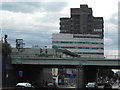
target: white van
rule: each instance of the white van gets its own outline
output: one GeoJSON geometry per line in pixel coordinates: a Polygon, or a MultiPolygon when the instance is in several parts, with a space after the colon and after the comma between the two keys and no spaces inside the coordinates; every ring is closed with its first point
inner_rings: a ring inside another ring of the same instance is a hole
{"type": "Polygon", "coordinates": [[[22,83],[18,83],[17,82],[16,87],[21,87],[26,88],[24,87],[29,88],[34,88],[30,83],[24,82],[22,83]]]}

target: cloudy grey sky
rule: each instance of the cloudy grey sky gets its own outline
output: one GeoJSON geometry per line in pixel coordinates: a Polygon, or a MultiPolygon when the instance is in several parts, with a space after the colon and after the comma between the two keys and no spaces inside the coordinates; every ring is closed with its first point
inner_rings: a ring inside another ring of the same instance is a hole
{"type": "Polygon", "coordinates": [[[79,8],[80,6],[80,4],[86,4],[93,9],[93,16],[98,17],[103,17],[104,19],[104,31],[105,39],[104,37],[105,45],[105,53],[107,54],[111,53],[113,54],[117,54],[118,40],[118,1],[120,0],[32,0],[34,1],[31,0],[31,2],[27,0],[21,1],[23,0],[4,0],[4,3],[3,0],[0,4],[1,5],[0,12],[0,21],[2,35],[0,36],[3,37],[6,33],[8,36],[8,40],[12,45],[12,47],[15,47],[15,39],[23,38],[26,47],[30,47],[34,45],[45,46],[51,46],[52,40],[52,33],[59,33],[59,18],[62,17],[70,17],[70,8],[79,8]]]}

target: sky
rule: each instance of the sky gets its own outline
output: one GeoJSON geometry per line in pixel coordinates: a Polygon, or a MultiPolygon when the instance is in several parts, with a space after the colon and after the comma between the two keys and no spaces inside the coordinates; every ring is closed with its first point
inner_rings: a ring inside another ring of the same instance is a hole
{"type": "Polygon", "coordinates": [[[9,35],[8,36],[7,41],[13,46],[11,47],[15,47],[15,40],[18,39],[23,39],[25,44],[25,47],[31,47],[35,45],[44,46],[51,46],[52,42],[52,33],[59,33],[59,18],[62,17],[70,17],[70,8],[80,8],[80,4],[88,4],[88,7],[92,8],[94,17],[103,17],[104,19],[104,36],[105,54],[108,55],[117,55],[118,53],[118,4],[119,0],[23,0],[25,1],[19,0],[4,0],[4,3],[3,0],[0,4],[1,8],[0,9],[0,17],[1,35],[0,37],[4,37],[5,34],[9,35]]]}

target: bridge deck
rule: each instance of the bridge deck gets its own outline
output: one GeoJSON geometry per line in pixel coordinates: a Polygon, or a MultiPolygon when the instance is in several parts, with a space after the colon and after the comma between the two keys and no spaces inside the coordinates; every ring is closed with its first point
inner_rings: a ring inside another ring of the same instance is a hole
{"type": "Polygon", "coordinates": [[[98,58],[47,58],[33,57],[12,57],[12,64],[21,64],[36,65],[67,65],[71,66],[76,65],[74,66],[81,65],[90,65],[105,66],[120,66],[120,60],[116,59],[112,59],[98,58]]]}

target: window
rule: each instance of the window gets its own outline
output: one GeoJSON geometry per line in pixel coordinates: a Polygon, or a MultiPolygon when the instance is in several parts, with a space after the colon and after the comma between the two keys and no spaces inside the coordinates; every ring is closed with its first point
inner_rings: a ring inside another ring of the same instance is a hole
{"type": "Polygon", "coordinates": [[[64,43],[69,44],[103,44],[103,42],[79,42],[67,41],[52,41],[53,44],[60,43],[58,44],[62,43],[61,44],[63,43],[66,44],[64,43]]]}
{"type": "Polygon", "coordinates": [[[94,29],[94,32],[102,32],[102,29],[94,29]]]}
{"type": "Polygon", "coordinates": [[[58,48],[62,48],[69,49],[89,49],[94,50],[92,49],[97,50],[98,49],[103,50],[103,48],[99,47],[70,47],[62,46],[58,46],[58,48]]]}

